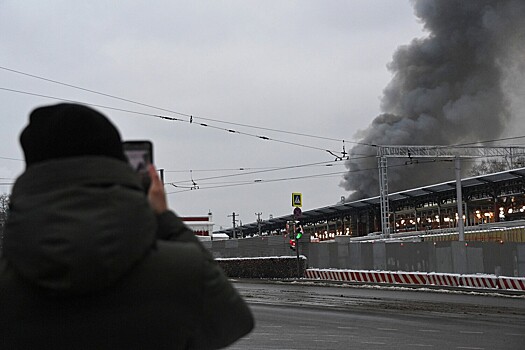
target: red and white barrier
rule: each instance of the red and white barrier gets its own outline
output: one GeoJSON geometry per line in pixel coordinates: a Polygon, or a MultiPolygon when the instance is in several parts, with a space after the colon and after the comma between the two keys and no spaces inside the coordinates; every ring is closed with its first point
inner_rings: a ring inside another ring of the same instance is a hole
{"type": "Polygon", "coordinates": [[[460,278],[460,285],[464,287],[468,287],[484,289],[498,289],[499,287],[498,281],[498,277],[494,276],[482,275],[462,275],[460,278]]]}
{"type": "Polygon", "coordinates": [[[479,289],[525,291],[525,277],[510,277],[490,275],[468,275],[437,273],[390,271],[343,270],[329,269],[307,269],[305,272],[305,277],[311,279],[331,281],[379,284],[420,285],[451,287],[462,287],[479,289]]]}
{"type": "Polygon", "coordinates": [[[428,284],[427,275],[426,273],[414,272],[403,272],[399,271],[401,272],[396,272],[394,275],[396,283],[401,284],[422,285],[426,285],[428,284]]]}
{"type": "Polygon", "coordinates": [[[455,274],[433,273],[428,273],[427,278],[428,276],[428,284],[438,286],[456,287],[460,286],[460,276],[462,275],[455,274]]]}
{"type": "Polygon", "coordinates": [[[512,290],[525,291],[525,278],[505,277],[501,277],[501,275],[498,279],[499,283],[499,287],[502,289],[508,290],[512,290]]]}

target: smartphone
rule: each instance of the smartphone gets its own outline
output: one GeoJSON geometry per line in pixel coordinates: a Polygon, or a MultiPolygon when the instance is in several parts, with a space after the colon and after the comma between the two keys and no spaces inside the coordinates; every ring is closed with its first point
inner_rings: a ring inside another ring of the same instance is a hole
{"type": "Polygon", "coordinates": [[[153,163],[153,146],[151,141],[143,140],[138,140],[136,141],[127,141],[123,142],[123,151],[127,158],[130,165],[135,171],[138,175],[140,179],[145,191],[147,192],[150,186],[151,182],[148,172],[148,166],[153,163]]]}

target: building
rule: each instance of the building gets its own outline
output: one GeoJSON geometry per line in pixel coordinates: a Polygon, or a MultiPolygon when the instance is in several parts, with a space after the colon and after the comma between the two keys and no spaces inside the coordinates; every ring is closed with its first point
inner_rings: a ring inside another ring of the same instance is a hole
{"type": "MultiPolygon", "coordinates": [[[[461,179],[463,210],[463,221],[465,226],[476,226],[525,219],[525,167],[500,172],[461,179]]],[[[392,233],[414,232],[439,229],[448,229],[457,227],[459,219],[457,212],[456,191],[456,181],[454,180],[388,194],[390,206],[389,216],[392,233]]],[[[305,231],[313,238],[321,241],[332,240],[337,236],[363,237],[381,234],[381,221],[380,196],[355,201],[338,203],[330,206],[303,211],[299,220],[305,231]]],[[[257,235],[259,231],[268,235],[281,235],[286,232],[287,221],[296,220],[292,214],[285,216],[248,224],[237,228],[246,236],[257,235]]],[[[233,229],[227,229],[215,233],[224,233],[232,236],[233,229]]]]}
{"type": "Polygon", "coordinates": [[[214,224],[212,220],[212,214],[210,211],[207,216],[200,216],[182,217],[183,222],[191,229],[192,229],[195,234],[200,237],[212,237],[213,229],[214,224]]]}

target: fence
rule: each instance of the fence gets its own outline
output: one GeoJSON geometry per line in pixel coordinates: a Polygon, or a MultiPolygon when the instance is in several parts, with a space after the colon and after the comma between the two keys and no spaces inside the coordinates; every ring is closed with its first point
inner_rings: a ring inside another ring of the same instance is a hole
{"type": "MultiPolygon", "coordinates": [[[[419,242],[353,242],[346,236],[337,237],[335,241],[316,243],[309,242],[309,237],[304,236],[300,246],[300,253],[306,256],[309,268],[322,268],[365,270],[373,270],[470,274],[489,274],[498,276],[525,277],[525,243],[513,242],[483,242],[479,241],[465,242],[452,241],[434,242],[429,241],[419,242]]],[[[243,257],[257,257],[280,256],[286,255],[295,256],[295,252],[290,250],[288,240],[285,236],[263,236],[239,240],[235,239],[221,241],[203,242],[216,258],[243,257]]]]}

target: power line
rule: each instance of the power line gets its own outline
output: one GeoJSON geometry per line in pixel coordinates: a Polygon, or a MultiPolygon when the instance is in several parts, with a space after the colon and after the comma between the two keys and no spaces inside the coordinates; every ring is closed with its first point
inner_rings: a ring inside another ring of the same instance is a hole
{"type": "MultiPolygon", "coordinates": [[[[352,170],[341,172],[335,172],[319,174],[308,175],[292,177],[272,179],[268,180],[258,179],[250,181],[245,181],[234,183],[206,187],[206,184],[199,186],[199,190],[215,189],[233,187],[258,184],[278,182],[305,179],[338,176],[350,173],[354,173],[366,171],[377,171],[377,166],[372,168],[352,170]]],[[[166,192],[167,195],[191,191],[195,189],[186,188],[180,191],[166,192]]],[[[442,160],[429,160],[420,162],[413,164],[423,164],[439,162],[445,162],[442,160]]],[[[409,166],[410,164],[391,165],[390,168],[403,167],[409,166]]],[[[182,188],[183,187],[174,185],[176,187],[182,188]]]]}
{"type": "MultiPolygon", "coordinates": [[[[249,175],[258,174],[276,171],[286,170],[312,166],[337,162],[335,161],[326,161],[324,162],[320,162],[312,163],[297,165],[287,166],[276,168],[271,168],[263,170],[246,172],[244,173],[232,174],[217,176],[208,177],[206,178],[194,179],[194,181],[203,181],[217,179],[249,175]]],[[[174,181],[168,184],[176,184],[174,181]]],[[[187,181],[181,181],[184,182],[189,182],[187,181]]]]}
{"type": "Polygon", "coordinates": [[[22,159],[15,158],[9,157],[1,157],[0,155],[0,159],[8,160],[21,161],[25,161],[22,159]]]}
{"type": "Polygon", "coordinates": [[[240,123],[204,117],[176,111],[152,105],[109,94],[63,82],[24,72],[1,66],[0,69],[14,73],[45,81],[60,85],[66,86],[72,88],[103,96],[141,106],[147,107],[188,118],[192,121],[195,119],[199,119],[205,121],[209,121],[231,125],[263,130],[268,131],[312,138],[349,143],[375,147],[377,145],[350,141],[343,139],[339,139],[289,131],[240,123]]]}
{"type": "Polygon", "coordinates": [[[478,144],[498,142],[507,141],[512,140],[521,139],[525,138],[525,136],[523,135],[521,136],[516,136],[508,137],[497,139],[482,141],[474,142],[459,144],[448,146],[446,147],[457,147],[474,145],[478,144]]]}
{"type": "MultiPolygon", "coordinates": [[[[194,169],[172,170],[165,170],[165,173],[189,173],[190,171],[197,172],[213,172],[234,171],[238,171],[242,172],[247,171],[255,171],[264,170],[279,169],[283,167],[275,166],[267,166],[265,167],[243,167],[233,168],[199,169],[194,169]]],[[[331,164],[321,165],[324,163],[331,163],[335,162],[340,163],[336,165],[345,165],[341,163],[336,161],[328,161],[320,163],[319,166],[334,166],[331,164]]],[[[299,167],[304,165],[298,165],[299,167]]],[[[318,163],[314,163],[314,165],[316,164],[318,163]]]]}
{"type": "MultiPolygon", "coordinates": [[[[87,103],[75,100],[46,95],[13,89],[2,87],[0,87],[0,90],[22,94],[50,99],[66,102],[86,105],[88,106],[101,108],[106,109],[123,112],[146,116],[156,117],[158,118],[159,116],[149,113],[139,112],[126,109],[119,108],[102,105],[91,103],[87,103]]],[[[183,120],[179,120],[182,122],[183,120]]]]}
{"type": "MultiPolygon", "coordinates": [[[[189,118],[190,124],[196,119],[207,121],[263,130],[294,135],[333,141],[343,141],[343,156],[347,155],[344,146],[344,142],[373,147],[377,147],[377,144],[361,142],[350,141],[343,139],[339,139],[289,131],[226,121],[217,119],[194,116],[192,114],[184,113],[140,102],[94,90],[63,82],[24,72],[6,67],[0,66],[0,69],[14,73],[80,90],[133,104],[151,108],[167,112],[184,117],[189,118]]],[[[232,133],[236,133],[248,136],[256,137],[265,140],[269,140],[297,146],[326,151],[332,155],[339,157],[335,153],[341,152],[335,152],[325,149],[287,141],[279,140],[229,129],[225,129],[208,125],[200,124],[203,126],[224,130],[232,133]]],[[[444,146],[446,147],[465,146],[480,143],[488,143],[516,139],[525,138],[525,136],[518,136],[499,139],[444,146]]],[[[145,113],[141,113],[117,108],[92,104],[87,105],[103,108],[126,112],[153,116],[171,120],[177,120],[175,118],[164,118],[160,116],[145,113]]],[[[25,92],[12,89],[0,88],[2,90],[32,95],[42,97],[56,99],[69,102],[82,103],[82,102],[53,97],[25,92]]],[[[184,120],[178,120],[176,121],[186,121],[184,120]]]]}
{"type": "MultiPolygon", "coordinates": [[[[196,189],[194,187],[195,181],[200,182],[210,180],[242,176],[258,174],[269,172],[294,169],[315,166],[324,166],[345,165],[341,162],[336,160],[331,161],[326,161],[279,167],[270,167],[252,168],[246,167],[222,169],[209,169],[187,170],[165,170],[166,173],[179,173],[202,172],[227,171],[242,171],[242,173],[215,176],[200,178],[189,180],[184,180],[168,182],[167,184],[180,188],[196,189]],[[183,183],[189,183],[191,182],[193,186],[184,186],[183,183]]],[[[422,164],[436,162],[435,160],[428,160],[409,163],[403,165],[422,164]]],[[[363,156],[357,157],[353,157],[352,160],[358,160],[376,157],[376,155],[363,156]]],[[[488,141],[486,142],[492,142],[502,140],[525,138],[524,135],[496,140],[488,141]]],[[[343,174],[359,171],[364,171],[377,170],[377,168],[371,168],[369,169],[360,169],[352,171],[346,171],[343,174]]],[[[25,161],[22,159],[7,157],[0,157],[0,159],[14,160],[19,161],[25,161]]],[[[474,162],[475,159],[486,158],[484,157],[475,157],[470,158],[470,162],[474,162]]],[[[250,183],[253,181],[245,181],[241,184],[250,183]]],[[[393,165],[390,167],[397,167],[397,165],[393,165]]],[[[469,162],[466,158],[464,161],[469,162]]],[[[446,160],[438,160],[443,162],[446,160]]]]}
{"type": "MultiPolygon", "coordinates": [[[[249,171],[258,169],[260,170],[271,169],[276,167],[240,167],[238,168],[228,168],[206,169],[191,169],[192,171],[197,172],[213,172],[232,171],[249,171]]],[[[185,173],[190,172],[190,168],[186,170],[165,170],[165,173],[185,173]]]]}
{"type": "MultiPolygon", "coordinates": [[[[199,178],[195,179],[169,182],[167,183],[174,186],[180,183],[193,183],[198,180],[199,182],[209,180],[226,178],[233,177],[249,175],[257,174],[276,171],[294,169],[313,166],[318,166],[322,165],[327,166],[344,165],[341,161],[337,160],[328,161],[318,162],[296,165],[287,166],[281,167],[267,168],[263,170],[246,172],[242,173],[222,175],[203,178],[199,178]]],[[[374,157],[375,159],[376,155],[363,155],[352,159],[355,160],[370,158],[374,157]]],[[[192,170],[188,170],[185,172],[192,173],[192,170]]]]}
{"type": "Polygon", "coordinates": [[[340,152],[303,144],[294,142],[275,139],[260,135],[252,134],[231,129],[227,129],[204,123],[195,123],[191,120],[186,120],[168,116],[162,116],[148,113],[133,111],[125,109],[90,103],[81,102],[74,100],[67,99],[46,95],[34,93],[1,87],[0,90],[23,94],[45,98],[58,100],[66,102],[82,104],[90,106],[124,112],[153,117],[170,121],[183,122],[209,128],[225,131],[229,133],[253,137],[264,140],[276,142],[300,147],[322,151],[333,155],[340,152]]]}
{"type": "MultiPolygon", "coordinates": [[[[369,143],[347,141],[339,139],[275,129],[239,123],[230,122],[216,119],[194,116],[190,114],[163,108],[140,102],[105,93],[62,82],[28,73],[0,66],[0,69],[34,78],[103,96],[138,105],[168,112],[182,117],[189,118],[189,120],[138,112],[125,109],[118,108],[94,104],[86,104],[88,105],[107,109],[159,118],[174,121],[188,122],[193,125],[193,119],[198,119],[208,121],[270,131],[334,141],[343,141],[343,152],[333,151],[321,148],[283,140],[273,139],[264,136],[242,132],[237,130],[227,129],[202,123],[194,123],[197,125],[213,128],[229,132],[271,141],[324,151],[336,157],[337,160],[349,160],[350,157],[339,157],[336,153],[341,153],[345,156],[346,154],[344,147],[345,142],[362,145],[375,147],[378,145],[369,143]]],[[[76,103],[83,103],[77,101],[38,94],[6,88],[0,88],[2,90],[24,94],[76,103]]],[[[454,145],[457,146],[463,146],[481,143],[487,143],[504,141],[525,138],[525,136],[512,137],[483,141],[454,145]]],[[[1,159],[18,160],[23,160],[4,157],[0,157],[1,159]]],[[[201,181],[220,177],[212,177],[198,180],[201,181]]],[[[252,174],[257,172],[249,172],[241,175],[252,174]]],[[[269,169],[265,171],[273,171],[279,169],[269,169]]],[[[238,176],[242,174],[234,174],[229,176],[238,176]]],[[[363,159],[354,157],[352,160],[363,159]]],[[[375,157],[373,155],[362,158],[375,157]]],[[[453,146],[442,146],[445,147],[455,147],[453,146]]],[[[285,167],[281,169],[286,169],[290,167],[285,167]]]]}
{"type": "MultiPolygon", "coordinates": [[[[368,171],[377,171],[377,167],[373,167],[371,168],[350,170],[342,172],[335,172],[300,176],[283,178],[271,179],[269,180],[257,179],[249,181],[212,183],[205,183],[204,186],[188,186],[178,185],[174,183],[166,183],[166,185],[171,185],[177,188],[181,188],[181,191],[166,192],[167,195],[191,191],[200,189],[204,190],[209,189],[216,189],[249,185],[268,183],[306,179],[338,176],[346,174],[368,171]],[[215,185],[213,186],[206,186],[208,185],[215,185]]],[[[435,160],[427,160],[394,165],[390,165],[389,168],[406,167],[412,165],[422,165],[440,162],[444,163],[450,161],[441,159],[435,160]]],[[[269,171],[274,170],[281,170],[315,165],[330,162],[319,162],[317,163],[313,163],[273,169],[268,169],[269,171]]],[[[14,185],[14,182],[10,183],[0,183],[0,185],[14,185]]],[[[481,156],[470,158],[472,162],[475,158],[486,158],[481,156]]],[[[209,179],[216,179],[222,177],[210,177],[209,179]]],[[[0,178],[1,179],[12,180],[9,178],[0,178]]],[[[199,179],[196,181],[202,181],[206,179],[199,179]]],[[[236,174],[239,175],[249,175],[247,174],[236,174]]],[[[256,174],[260,172],[252,172],[256,174]]],[[[226,178],[231,176],[227,175],[226,178]]],[[[235,176],[235,174],[230,175],[235,176]]]]}
{"type": "MultiPolygon", "coordinates": [[[[351,173],[355,173],[367,171],[378,171],[377,167],[373,167],[371,168],[351,170],[340,172],[333,172],[329,173],[308,175],[273,179],[268,180],[258,179],[250,181],[235,182],[219,184],[212,186],[206,186],[206,183],[199,187],[200,190],[216,189],[249,185],[261,184],[306,179],[339,176],[351,173]]],[[[436,163],[448,163],[450,160],[436,159],[437,160],[424,160],[416,162],[393,165],[390,165],[389,168],[407,167],[411,165],[424,165],[436,163]]],[[[186,188],[179,191],[167,192],[166,195],[174,194],[192,191],[193,189],[186,188]]],[[[178,188],[185,188],[182,186],[172,185],[178,188]]],[[[481,158],[485,158],[483,157],[473,157],[470,159],[481,158]]]]}
{"type": "MultiPolygon", "coordinates": [[[[253,171],[245,172],[237,174],[231,174],[219,176],[211,177],[207,178],[195,179],[195,181],[202,181],[210,179],[217,179],[227,177],[240,176],[252,174],[256,174],[264,172],[272,171],[285,170],[293,168],[298,168],[305,167],[322,165],[327,166],[340,165],[344,165],[338,161],[324,161],[326,162],[321,162],[304,164],[291,166],[279,167],[250,168],[243,168],[245,167],[226,169],[209,169],[193,170],[194,172],[205,171],[244,171],[249,170],[262,169],[259,171],[253,171]]],[[[353,161],[377,157],[374,153],[373,155],[359,155],[359,157],[353,157],[349,160],[353,161]]],[[[525,136],[518,136],[514,137],[504,138],[498,140],[486,141],[482,142],[489,142],[502,141],[506,140],[513,139],[525,138],[525,136]]],[[[169,171],[169,170],[165,172],[180,172],[178,173],[190,172],[190,170],[169,171]]],[[[474,161],[474,159],[479,159],[485,157],[475,157],[470,161],[474,161]]],[[[451,146],[442,146],[445,147],[453,147],[451,146]]]]}
{"type": "MultiPolygon", "coordinates": [[[[191,122],[195,119],[200,119],[206,121],[210,121],[232,125],[269,131],[319,139],[343,142],[343,148],[345,142],[364,146],[377,147],[377,144],[372,143],[349,141],[347,140],[295,132],[258,126],[221,120],[217,119],[195,116],[191,114],[176,111],[133,100],[110,94],[59,81],[2,66],[0,66],[0,69],[14,73],[72,88],[126,102],[167,112],[188,118],[190,118],[191,122]]],[[[497,142],[515,139],[525,138],[525,136],[512,137],[490,140],[451,145],[450,147],[473,145],[479,143],[486,143],[497,142]]],[[[92,104],[88,105],[104,108],[128,112],[129,113],[137,113],[137,112],[104,106],[99,106],[92,104]]],[[[81,102],[46,96],[45,95],[31,94],[36,96],[57,99],[70,102],[81,103],[81,102]]],[[[26,93],[20,91],[4,88],[0,88],[3,90],[21,93],[26,93]]],[[[139,113],[138,114],[150,115],[152,114],[139,113]]],[[[252,137],[257,135],[248,135],[252,137]]],[[[329,149],[325,151],[330,153],[329,149]]]]}
{"type": "MultiPolygon", "coordinates": [[[[246,181],[245,182],[233,183],[225,185],[212,186],[208,187],[199,187],[199,190],[204,189],[213,189],[230,187],[234,187],[244,185],[248,185],[264,183],[268,183],[284,181],[288,181],[300,179],[315,178],[315,177],[338,176],[347,172],[338,172],[336,173],[332,173],[312,175],[308,175],[295,177],[267,180],[257,179],[250,182],[246,181]]],[[[193,191],[190,189],[183,189],[185,190],[170,192],[166,192],[167,195],[184,192],[193,191]]]]}

